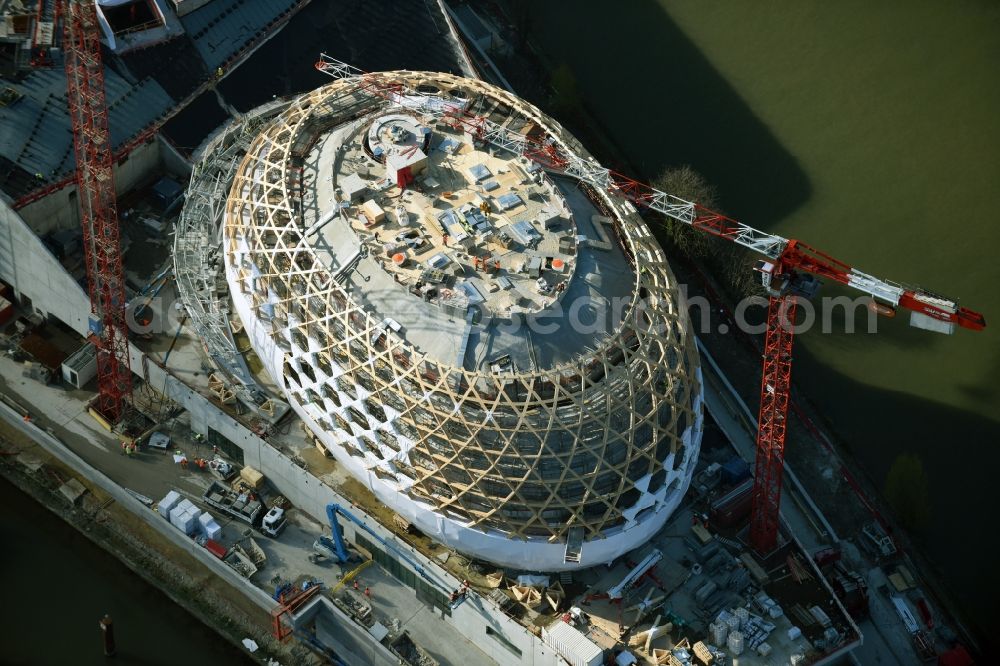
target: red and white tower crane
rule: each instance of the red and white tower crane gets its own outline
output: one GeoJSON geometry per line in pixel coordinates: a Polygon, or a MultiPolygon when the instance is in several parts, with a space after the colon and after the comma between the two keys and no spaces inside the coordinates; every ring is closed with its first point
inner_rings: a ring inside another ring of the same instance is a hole
{"type": "Polygon", "coordinates": [[[796,299],[813,297],[822,277],[870,295],[877,311],[893,314],[898,306],[911,311],[911,325],[936,332],[952,333],[956,327],[982,331],[986,324],[984,315],[959,306],[957,302],[921,288],[900,285],[866,274],[799,241],[766,233],[699,205],[664,192],[601,166],[592,158],[583,158],[557,136],[528,137],[468,111],[468,100],[456,98],[444,101],[439,96],[416,91],[388,75],[370,74],[323,54],[315,68],[337,79],[357,78],[363,89],[398,106],[426,116],[430,116],[471,133],[477,140],[531,159],[552,172],[581,180],[600,190],[620,194],[635,205],[658,212],[702,232],[740,245],[763,257],[757,267],[769,297],[764,351],[751,519],[749,537],[752,548],[763,556],[773,551],[777,543],[792,360],[796,299]]]}
{"type": "Polygon", "coordinates": [[[111,425],[120,421],[131,401],[131,378],[125,309],[125,289],[113,169],[112,142],[108,124],[99,26],[94,2],[90,0],[66,0],[63,15],[63,44],[69,110],[73,131],[78,195],[89,295],[91,303],[90,332],[97,351],[97,373],[99,392],[93,408],[111,425]]]}
{"type": "Polygon", "coordinates": [[[980,331],[987,326],[983,315],[958,305],[957,301],[933,293],[925,289],[892,283],[862,272],[802,242],[764,233],[692,202],[687,202],[616,173],[610,173],[613,186],[637,204],[654,209],[705,233],[742,245],[765,257],[757,266],[769,298],[763,358],[751,520],[749,536],[751,545],[758,554],[765,555],[773,551],[777,544],[780,503],[791,379],[793,339],[797,298],[812,298],[819,286],[819,278],[825,278],[870,295],[876,312],[893,315],[898,307],[911,311],[910,325],[932,331],[951,334],[956,327],[980,331]]]}

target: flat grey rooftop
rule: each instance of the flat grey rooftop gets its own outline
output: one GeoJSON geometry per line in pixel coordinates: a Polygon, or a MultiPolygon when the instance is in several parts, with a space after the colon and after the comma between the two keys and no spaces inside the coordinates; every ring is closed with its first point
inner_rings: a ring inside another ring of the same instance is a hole
{"type": "Polygon", "coordinates": [[[362,304],[376,322],[392,320],[392,334],[444,364],[487,372],[498,359],[510,360],[516,373],[544,370],[587,355],[615,330],[634,290],[635,275],[610,226],[599,222],[600,213],[572,180],[543,176],[536,182],[507,156],[461,148],[461,152],[443,154],[442,146],[462,139],[434,128],[426,171],[403,192],[385,181],[385,167],[366,157],[359,143],[371,122],[371,118],[336,128],[318,142],[304,162],[303,222],[307,242],[357,303],[362,304]],[[525,245],[509,230],[512,241],[504,246],[478,237],[462,248],[434,222],[451,207],[470,206],[489,200],[493,230],[507,230],[521,222],[531,225],[536,241],[525,245]],[[384,249],[405,232],[420,236],[420,246],[401,249],[406,258],[403,269],[391,263],[384,249]],[[424,272],[432,267],[432,259],[443,254],[449,257],[442,280],[424,299],[424,272]],[[474,174],[480,159],[489,160],[494,174],[480,180],[501,180],[493,191],[479,185],[474,174]],[[346,188],[353,191],[359,176],[368,184],[370,192],[338,209],[346,188]],[[523,203],[502,211],[496,192],[514,192],[523,203]],[[375,224],[362,223],[367,205],[385,217],[375,224]],[[408,226],[399,224],[396,209],[407,209],[408,226]],[[539,221],[549,215],[557,218],[551,227],[539,221]],[[483,269],[476,259],[488,258],[491,270],[483,269]],[[548,282],[549,292],[538,288],[538,277],[548,282]],[[540,264],[535,274],[526,267],[535,260],[540,264]],[[555,271],[553,260],[567,268],[555,271]]]}
{"type": "MultiPolygon", "coordinates": [[[[0,155],[35,179],[26,189],[44,184],[75,168],[72,129],[67,106],[65,73],[59,68],[35,70],[19,81],[0,80],[0,85],[15,92],[19,98],[0,108],[0,155]]],[[[136,81],[128,81],[110,67],[105,67],[105,86],[112,145],[117,148],[152,124],[176,104],[155,80],[147,78],[136,81]]],[[[8,179],[5,173],[0,185],[11,194],[21,193],[17,184],[4,182],[8,179]]]]}
{"type": "Polygon", "coordinates": [[[210,71],[225,64],[250,43],[263,36],[275,22],[292,10],[298,0],[269,0],[265,2],[238,0],[216,0],[180,18],[180,22],[194,41],[194,45],[210,71]]]}

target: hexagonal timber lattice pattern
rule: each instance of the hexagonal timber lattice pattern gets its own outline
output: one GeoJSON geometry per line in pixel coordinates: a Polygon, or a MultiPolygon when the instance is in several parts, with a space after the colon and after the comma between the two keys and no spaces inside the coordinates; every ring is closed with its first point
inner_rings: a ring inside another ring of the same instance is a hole
{"type": "Polygon", "coordinates": [[[222,230],[226,270],[234,305],[257,352],[297,412],[343,465],[395,510],[434,537],[470,554],[507,565],[552,570],[595,565],[643,543],[662,525],[688,486],[701,439],[701,375],[684,305],[664,254],[633,207],[619,196],[540,168],[523,157],[489,146],[428,112],[428,100],[458,100],[465,109],[528,136],[543,137],[587,158],[586,151],[553,120],[511,94],[479,81],[438,73],[388,72],[340,80],[301,96],[260,131],[235,173],[222,230]],[[372,92],[379,85],[420,92],[423,106],[412,106],[372,92]],[[536,330],[540,320],[556,329],[536,330]]]}

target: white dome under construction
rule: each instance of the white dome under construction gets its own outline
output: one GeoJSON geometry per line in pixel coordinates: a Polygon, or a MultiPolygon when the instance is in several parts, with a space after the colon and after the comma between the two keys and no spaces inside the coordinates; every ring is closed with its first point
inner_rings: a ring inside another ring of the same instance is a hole
{"type": "Polygon", "coordinates": [[[530,153],[550,145],[589,160],[581,145],[536,107],[484,82],[439,73],[387,72],[341,79],[299,97],[263,125],[235,174],[222,228],[226,274],[235,308],[256,352],[297,413],[343,467],[391,508],[433,538],[469,555],[518,569],[553,571],[601,564],[642,544],[662,526],[688,488],[699,450],[702,428],[702,387],[697,353],[681,295],[663,252],[633,207],[617,193],[597,189],[530,153]]]}

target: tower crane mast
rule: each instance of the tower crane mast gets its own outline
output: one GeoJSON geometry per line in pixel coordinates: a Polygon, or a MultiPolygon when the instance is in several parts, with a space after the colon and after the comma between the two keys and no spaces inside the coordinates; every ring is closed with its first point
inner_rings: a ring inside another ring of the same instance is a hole
{"type": "Polygon", "coordinates": [[[89,328],[97,353],[98,397],[93,407],[107,422],[114,424],[121,420],[131,400],[131,378],[125,309],[125,290],[113,169],[112,142],[109,132],[99,27],[93,0],[65,0],[63,15],[63,40],[68,105],[73,131],[77,186],[91,313],[89,328]]]}
{"type": "Polygon", "coordinates": [[[907,286],[876,278],[803,243],[761,231],[697,204],[680,198],[603,167],[592,158],[577,155],[572,148],[556,136],[533,137],[511,130],[469,110],[468,99],[443,100],[434,94],[423,93],[385,76],[365,72],[322,53],[316,69],[336,79],[359,78],[364,90],[408,111],[431,117],[472,134],[479,141],[535,161],[548,171],[582,180],[598,190],[619,194],[636,206],[651,209],[699,231],[741,245],[764,258],[756,265],[769,296],[760,397],[752,509],[749,538],[752,548],[761,556],[772,552],[777,545],[788,406],[790,394],[795,315],[799,298],[812,298],[819,286],[819,277],[831,280],[870,295],[879,307],[892,314],[898,306],[911,312],[910,325],[939,333],[952,333],[956,327],[982,331],[986,324],[984,315],[960,306],[956,301],[918,287],[907,286]]]}

